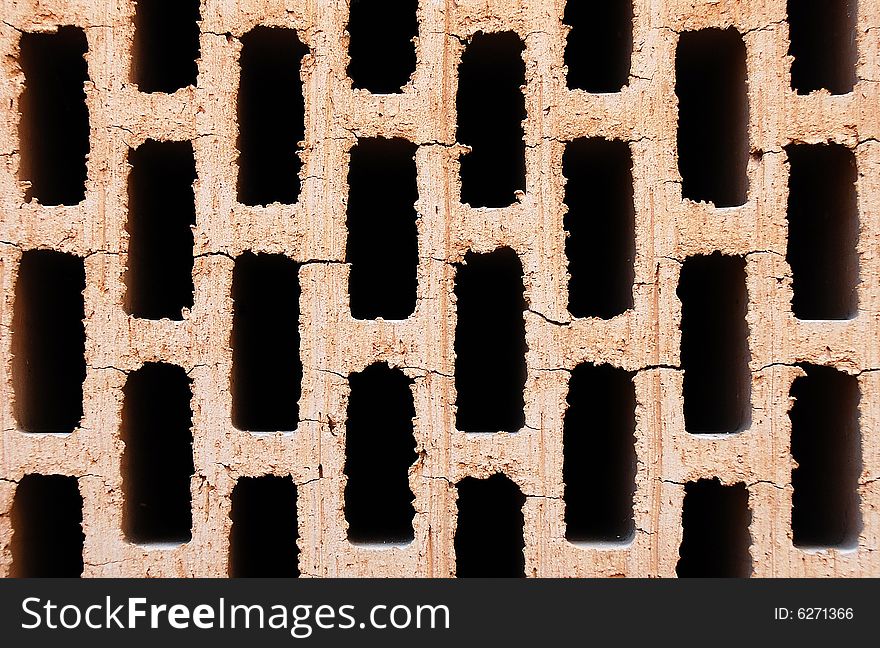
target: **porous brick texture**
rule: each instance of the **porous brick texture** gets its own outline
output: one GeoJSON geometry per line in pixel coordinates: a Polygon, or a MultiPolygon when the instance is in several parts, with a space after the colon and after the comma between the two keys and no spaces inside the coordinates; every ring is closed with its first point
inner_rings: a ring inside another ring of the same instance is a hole
{"type": "Polygon", "coordinates": [[[789,28],[783,0],[635,0],[630,81],[619,93],[595,94],[567,88],[563,56],[567,31],[563,0],[420,0],[418,9],[417,68],[401,94],[377,95],[353,88],[348,75],[348,5],[342,0],[202,0],[197,84],[169,94],[140,92],[130,81],[134,3],[123,0],[0,0],[0,574],[12,568],[12,507],[17,484],[27,474],[75,475],[83,500],[84,576],[226,576],[232,489],[240,476],[290,475],[298,489],[299,567],[303,576],[453,576],[457,481],[506,474],[523,492],[525,574],[538,577],[676,576],[685,484],[704,477],[748,487],[753,576],[880,576],[880,146],[880,1],[859,0],[857,81],[852,92],[797,94],[790,86],[789,28]],[[54,249],[83,258],[86,276],[84,417],[72,434],[33,434],[16,429],[12,364],[13,303],[20,256],[29,249],[54,249]],[[347,157],[360,137],[402,137],[418,146],[418,307],[406,321],[357,320],[350,316],[346,251],[347,157]],[[486,252],[505,246],[517,252],[524,270],[526,343],[525,426],[516,433],[470,434],[455,430],[455,272],[467,251],[486,252]],[[633,540],[616,546],[565,540],[562,430],[570,371],[585,361],[634,371],[637,461],[633,540]],[[122,531],[121,416],[126,376],[149,361],[179,365],[192,377],[192,540],[160,548],[127,541],[122,531]],[[255,435],[232,426],[230,386],[233,260],[246,251],[285,255],[300,263],[302,389],[296,431],[255,435]],[[792,143],[840,143],[854,152],[858,171],[859,256],[858,315],[841,321],[798,320],[792,314],[792,272],[786,260],[788,163],[784,147],[792,143]],[[862,524],[855,548],[806,551],[792,544],[791,384],[803,372],[798,363],[832,366],[858,378],[862,470],[857,481],[862,524]],[[676,46],[683,31],[732,26],[742,35],[748,57],[748,201],[731,209],[683,199],[677,156],[676,46]],[[582,136],[628,141],[632,153],[635,206],[634,306],[613,319],[573,318],[569,313],[562,162],[566,143],[582,136]],[[693,435],[684,429],[678,279],[685,258],[717,251],[746,259],[752,417],[748,429],[732,435],[693,435]],[[343,504],[348,377],[380,360],[412,377],[418,459],[409,471],[415,509],[413,542],[384,548],[348,542],[343,504]],[[195,153],[194,304],[181,321],[144,319],[125,314],[128,154],[148,139],[191,141],[195,153]],[[17,60],[21,32],[50,32],[65,24],[83,28],[88,39],[86,99],[91,127],[85,200],[73,206],[47,207],[27,198],[20,171],[19,102],[25,79],[17,60]],[[237,202],[236,98],[242,36],[259,24],[292,28],[309,50],[302,63],[305,121],[301,194],[296,205],[247,206],[237,202]],[[524,40],[526,188],[513,205],[496,210],[461,204],[456,119],[457,70],[466,43],[478,32],[514,31],[524,40]]]}

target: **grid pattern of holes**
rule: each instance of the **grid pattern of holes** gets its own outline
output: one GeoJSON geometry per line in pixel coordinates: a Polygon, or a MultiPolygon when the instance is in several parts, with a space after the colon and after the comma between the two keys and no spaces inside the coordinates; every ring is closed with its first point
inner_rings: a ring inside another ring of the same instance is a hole
{"type": "MultiPolygon", "coordinates": [[[[17,127],[21,74],[9,68],[14,82],[0,85],[0,106],[13,106],[0,125],[0,223],[2,419],[2,502],[10,502],[15,480],[30,472],[80,475],[85,536],[85,575],[220,575],[226,572],[232,488],[241,476],[290,475],[298,490],[300,572],[313,575],[446,575],[454,573],[455,482],[504,472],[524,494],[524,572],[529,575],[673,575],[677,563],[684,484],[704,477],[748,485],[753,556],[775,556],[754,564],[755,575],[880,574],[877,520],[867,517],[856,551],[828,555],[801,552],[787,538],[791,514],[788,394],[800,361],[831,365],[857,375],[862,393],[877,393],[880,296],[876,281],[859,285],[859,316],[836,324],[796,320],[791,313],[790,270],[785,261],[786,162],[782,147],[796,141],[833,141],[854,150],[858,170],[861,277],[877,277],[878,216],[880,151],[878,122],[880,55],[870,37],[880,26],[880,2],[859,2],[859,77],[853,93],[797,95],[789,86],[788,33],[783,3],[694,3],[675,1],[635,4],[631,80],[620,92],[598,95],[567,89],[562,67],[566,37],[560,16],[536,3],[420,3],[416,72],[402,94],[379,97],[352,91],[343,45],[346,2],[292,3],[289,11],[264,2],[203,0],[198,87],[153,97],[128,84],[133,4],[57,3],[50,22],[27,2],[12,6],[0,27],[0,54],[15,59],[20,33],[69,24],[88,27],[90,143],[85,201],[53,210],[23,200],[17,127]],[[26,435],[15,429],[11,410],[9,300],[22,250],[48,246],[86,259],[86,363],[84,419],[70,437],[26,435]],[[118,537],[122,509],[118,433],[124,375],[153,360],[180,365],[193,378],[194,520],[192,540],[174,550],[145,552],[118,537]],[[453,429],[454,268],[468,250],[483,254],[503,245],[518,253],[526,275],[526,425],[515,435],[466,435],[453,429]],[[419,280],[416,312],[404,322],[362,321],[350,317],[344,247],[347,155],[359,136],[409,139],[418,146],[419,280]],[[584,361],[633,371],[637,405],[634,539],[626,547],[575,546],[565,541],[561,442],[569,371],[584,361]],[[702,439],[685,433],[681,408],[677,284],[680,264],[687,256],[717,252],[746,258],[753,414],[750,429],[724,439],[702,439]],[[300,264],[303,385],[298,428],[294,434],[254,435],[233,428],[229,393],[232,260],[245,251],[287,255],[300,264]],[[676,158],[675,53],[679,32],[732,26],[744,36],[748,78],[771,80],[749,85],[749,192],[745,204],[729,209],[683,200],[676,158]],[[415,497],[414,542],[386,551],[365,550],[347,543],[342,505],[347,376],[379,360],[412,377],[418,459],[409,479],[415,497]],[[633,159],[636,246],[633,308],[609,320],[573,319],[567,311],[561,164],[565,143],[584,136],[628,141],[633,159]],[[126,155],[147,139],[193,141],[197,173],[193,310],[180,322],[134,319],[124,309],[126,155]],[[456,76],[463,43],[477,31],[515,31],[525,42],[526,182],[524,196],[511,206],[489,211],[459,204],[459,154],[455,139],[456,76]],[[236,201],[236,96],[241,37],[257,24],[292,29],[310,50],[302,65],[306,117],[299,198],[295,204],[246,205],[236,201]]],[[[874,438],[863,433],[862,508],[878,509],[880,461],[874,438]]],[[[880,414],[870,398],[861,399],[862,429],[872,431],[880,414]]],[[[6,546],[0,564],[7,571],[12,558],[6,546]]]]}

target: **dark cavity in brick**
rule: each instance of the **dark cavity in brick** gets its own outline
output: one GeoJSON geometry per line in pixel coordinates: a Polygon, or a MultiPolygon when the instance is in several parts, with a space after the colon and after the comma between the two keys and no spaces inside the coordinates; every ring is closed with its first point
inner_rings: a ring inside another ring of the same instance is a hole
{"type": "Polygon", "coordinates": [[[229,569],[230,577],[278,577],[291,578],[300,576],[298,561],[297,489],[291,478],[267,475],[258,477],[241,477],[233,488],[232,499],[229,569]]]}
{"type": "Polygon", "coordinates": [[[526,499],[516,484],[504,475],[497,474],[485,479],[465,478],[458,483],[458,516],[454,542],[457,577],[521,577],[525,575],[523,526],[524,520],[522,509],[526,499]]]}
{"type": "Polygon", "coordinates": [[[23,33],[20,42],[20,64],[25,76],[25,86],[19,102],[21,117],[19,131],[22,180],[31,183],[25,194],[25,201],[37,200],[44,205],[76,205],[85,199],[86,159],[89,152],[89,115],[85,100],[84,84],[88,79],[88,68],[84,57],[88,47],[85,32],[77,27],[60,27],[56,33],[23,33]]]}
{"type": "Polygon", "coordinates": [[[302,367],[299,354],[299,309],[300,287],[298,276],[299,265],[285,256],[244,253],[235,262],[232,290],[233,303],[232,356],[232,422],[236,428],[255,432],[292,431],[297,427],[302,374],[302,367]]]}
{"type": "Polygon", "coordinates": [[[390,320],[404,319],[413,313],[416,305],[418,250],[415,203],[418,198],[416,180],[415,145],[403,139],[368,138],[360,140],[352,150],[348,177],[349,191],[347,214],[348,235],[346,261],[351,264],[349,286],[351,313],[357,319],[373,319],[379,317],[390,320]]]}
{"type": "Polygon", "coordinates": [[[676,570],[678,577],[748,578],[752,571],[752,561],[750,553],[751,538],[749,528],[751,517],[749,506],[749,493],[744,484],[740,483],[729,486],[722,485],[718,479],[703,479],[686,484],[682,515],[683,537],[679,552],[680,557],[676,570]]]}
{"type": "Polygon", "coordinates": [[[856,187],[856,164],[853,152],[842,145],[793,145],[786,148],[790,169],[789,183],[787,260],[792,269],[793,287],[792,311],[797,318],[809,320],[828,319],[848,319],[856,316],[858,309],[857,285],[859,280],[859,261],[857,249],[859,233],[859,222],[856,187]]]}
{"type": "Polygon", "coordinates": [[[789,54],[794,58],[791,69],[791,86],[800,94],[807,94],[815,90],[826,89],[833,94],[844,94],[852,92],[856,80],[856,65],[858,58],[856,38],[857,0],[790,0],[787,5],[790,43],[789,54]]]}
{"type": "Polygon", "coordinates": [[[128,312],[137,317],[152,319],[168,318],[182,320],[182,309],[193,307],[193,235],[191,227],[195,225],[195,213],[193,183],[196,177],[193,151],[191,142],[162,142],[149,140],[129,153],[130,172],[127,229],[129,239],[125,305],[128,312]]]}
{"type": "Polygon", "coordinates": [[[748,160],[748,114],[746,58],[745,46],[739,33],[732,27],[725,30],[711,29],[682,33],[676,53],[676,91],[679,105],[678,128],[678,152],[679,168],[682,178],[682,196],[693,201],[713,202],[716,207],[730,207],[746,204],[748,188],[747,168],[748,160]]]}
{"type": "Polygon", "coordinates": [[[302,165],[299,157],[300,143],[305,138],[303,89],[300,74],[301,59],[309,51],[299,40],[295,31],[282,28],[256,27],[242,37],[240,82],[237,107],[239,131],[237,147],[239,151],[238,201],[247,205],[267,205],[274,202],[289,204],[297,202],[300,191],[299,173],[302,165]]]}
{"type": "Polygon", "coordinates": [[[349,48],[350,61],[348,72],[354,88],[365,89],[373,93],[399,93],[408,82],[416,66],[416,54],[413,39],[418,36],[417,0],[351,0],[348,29],[350,35],[349,48]]]}
{"type": "Polygon", "coordinates": [[[344,495],[344,506],[349,540],[358,543],[405,543],[413,540],[414,497],[409,484],[409,470],[417,458],[413,433],[414,404],[410,385],[412,381],[399,370],[389,368],[387,364],[377,363],[349,376],[350,393],[346,426],[346,459],[344,471],[347,479],[344,495]]]}
{"type": "Polygon", "coordinates": [[[792,472],[792,528],[794,545],[804,548],[856,548],[861,530],[861,520],[859,508],[858,481],[862,468],[859,411],[860,391],[857,378],[830,367],[802,365],[807,375],[795,378],[790,394],[795,400],[789,414],[792,423],[791,452],[797,466],[792,472]]]}
{"type": "Polygon", "coordinates": [[[184,87],[197,84],[197,62],[200,52],[198,20],[200,21],[199,0],[137,0],[134,22],[135,26],[132,59],[132,79],[142,92],[160,92],[169,93],[184,87]]]}
{"type": "Polygon", "coordinates": [[[682,304],[681,343],[681,360],[684,371],[683,388],[685,425],[688,432],[696,434],[738,432],[749,426],[751,418],[751,378],[748,364],[750,357],[746,316],[748,300],[744,258],[715,254],[688,258],[682,266],[677,294],[682,304]]]}
{"type": "Polygon", "coordinates": [[[126,446],[121,459],[122,487],[125,503],[123,514],[123,530],[128,540],[139,544],[188,542],[192,535],[192,507],[190,482],[194,473],[191,399],[191,380],[180,366],[161,363],[148,363],[128,376],[124,390],[121,437],[126,446]]]}
{"type": "Polygon", "coordinates": [[[11,524],[13,532],[11,542],[12,562],[10,576],[20,578],[79,578],[83,571],[83,548],[82,513],[83,501],[80,493],[77,479],[72,476],[31,474],[23,477],[16,488],[11,511],[11,524]]]}
{"type": "Polygon", "coordinates": [[[567,145],[563,160],[563,172],[566,178],[565,201],[568,210],[564,218],[564,227],[568,234],[565,247],[569,274],[569,310],[574,317],[597,317],[609,319],[633,307],[633,294],[635,243],[635,221],[633,195],[632,155],[626,142],[592,139],[578,139],[567,145]]]}
{"type": "Polygon", "coordinates": [[[524,424],[524,388],[526,376],[525,353],[526,349],[523,313],[525,307],[522,266],[515,252],[507,247],[487,254],[467,253],[463,264],[457,266],[455,289],[457,304],[457,322],[455,334],[455,382],[457,393],[456,429],[467,432],[517,432],[524,424]]]}
{"type": "Polygon", "coordinates": [[[12,376],[15,417],[21,429],[27,432],[54,433],[70,433],[79,425],[83,414],[83,382],[86,376],[83,292],[85,288],[85,274],[83,260],[75,256],[50,250],[30,250],[22,253],[15,289],[12,328],[12,376]]]}
{"type": "Polygon", "coordinates": [[[570,89],[579,89],[594,93],[604,93],[617,92],[627,85],[631,64],[633,35],[632,31],[633,11],[632,0],[605,0],[598,2],[583,0],[567,0],[563,22],[572,28],[568,35],[564,57],[564,62],[568,69],[567,83],[570,89]]]}
{"type": "Polygon", "coordinates": [[[608,365],[594,365],[585,363],[574,369],[569,383],[568,408],[565,415],[563,479],[564,483],[566,539],[576,542],[605,542],[622,543],[630,541],[634,533],[633,506],[636,470],[635,436],[635,391],[631,373],[608,365]]]}
{"type": "Polygon", "coordinates": [[[458,117],[457,141],[471,147],[473,151],[461,156],[461,201],[473,207],[503,207],[515,203],[515,191],[525,190],[525,151],[522,121],[526,118],[525,99],[521,88],[525,82],[525,65],[522,59],[524,44],[514,32],[487,33],[477,32],[464,51],[459,68],[459,82],[456,102],[458,117]]]}

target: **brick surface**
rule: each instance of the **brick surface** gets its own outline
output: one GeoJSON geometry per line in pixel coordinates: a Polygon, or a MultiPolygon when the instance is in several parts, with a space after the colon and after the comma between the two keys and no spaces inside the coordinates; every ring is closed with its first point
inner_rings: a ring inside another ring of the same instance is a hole
{"type": "Polygon", "coordinates": [[[420,1],[416,72],[400,95],[376,95],[353,89],[347,75],[347,4],[341,0],[202,0],[198,84],[170,94],[142,94],[130,79],[134,3],[117,0],[0,0],[0,496],[0,574],[11,569],[11,515],[16,483],[27,473],[76,475],[83,500],[84,576],[226,576],[232,490],[239,476],[291,475],[298,488],[299,568],[305,576],[453,576],[457,481],[504,472],[524,493],[525,572],[530,576],[674,576],[682,537],[681,516],[685,482],[707,477],[748,486],[754,576],[880,576],[880,259],[880,1],[859,1],[857,82],[852,93],[797,95],[791,88],[784,0],[635,0],[630,83],[618,93],[594,94],[566,89],[564,1],[420,1]],[[10,332],[18,264],[24,249],[53,248],[85,259],[86,360],[82,422],[71,435],[35,434],[16,430],[10,332]],[[606,547],[565,541],[561,435],[570,370],[582,362],[607,363],[634,372],[637,405],[635,535],[631,543],[606,547]],[[360,137],[402,137],[417,145],[419,266],[417,310],[404,321],[356,320],[350,316],[345,258],[348,154],[360,137]],[[455,270],[467,251],[486,252],[504,246],[514,249],[524,267],[526,343],[525,427],[514,434],[466,434],[455,429],[455,270]],[[859,377],[862,464],[858,485],[863,526],[855,550],[802,551],[792,544],[789,392],[803,362],[828,365],[859,377]],[[125,377],[147,361],[179,364],[192,378],[194,476],[191,481],[193,516],[192,541],[167,547],[133,545],[123,537],[120,421],[125,377]],[[683,201],[676,152],[675,51],[681,31],[733,26],[742,34],[747,53],[749,124],[748,200],[738,208],[683,201]],[[858,316],[843,321],[801,321],[791,314],[791,271],[786,261],[787,145],[793,142],[842,144],[854,151],[858,168],[859,254],[858,316]],[[572,318],[567,309],[562,157],[567,142],[585,136],[628,141],[633,157],[636,246],[633,308],[609,320],[572,318]],[[679,362],[681,305],[675,291],[684,258],[716,251],[746,258],[752,410],[749,429],[733,435],[705,437],[685,432],[679,362]],[[246,251],[283,254],[300,263],[302,389],[297,430],[257,435],[234,428],[230,418],[233,259],[246,251]],[[409,472],[415,510],[413,543],[381,549],[348,543],[343,508],[347,376],[381,360],[413,379],[417,460],[409,472]],[[128,152],[148,139],[192,141],[195,155],[194,304],[181,321],[135,319],[124,311],[128,152]],[[20,176],[19,99],[25,79],[16,59],[21,32],[51,31],[64,24],[82,27],[88,38],[90,149],[85,201],[73,206],[47,207],[26,199],[20,176]],[[461,205],[455,100],[458,63],[467,40],[477,31],[516,31],[526,44],[526,188],[515,204],[496,210],[461,205]],[[306,113],[299,202],[247,207],[237,202],[236,100],[240,38],[257,24],[291,27],[310,51],[301,64],[306,113]]]}

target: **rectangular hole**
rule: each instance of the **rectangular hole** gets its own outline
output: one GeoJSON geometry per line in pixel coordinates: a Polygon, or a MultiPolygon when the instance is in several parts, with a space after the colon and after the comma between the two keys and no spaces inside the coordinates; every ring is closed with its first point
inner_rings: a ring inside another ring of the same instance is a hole
{"type": "Polygon", "coordinates": [[[345,516],[348,523],[348,539],[355,543],[405,543],[413,540],[414,496],[409,484],[409,470],[417,459],[412,421],[416,415],[410,385],[412,381],[399,370],[391,369],[385,363],[378,363],[348,377],[351,390],[348,404],[345,443],[346,458],[344,471],[347,479],[344,495],[345,516]]]}
{"type": "Polygon", "coordinates": [[[751,512],[749,508],[749,493],[743,483],[725,486],[717,479],[701,479],[686,484],[682,515],[683,536],[679,552],[680,557],[676,570],[678,577],[747,578],[752,574],[752,559],[750,553],[751,537],[749,529],[751,521],[751,512]]]}
{"type": "Polygon", "coordinates": [[[584,0],[567,0],[563,22],[572,28],[567,37],[564,59],[567,70],[567,84],[570,89],[579,89],[594,93],[605,93],[618,92],[628,84],[632,53],[633,27],[633,8],[631,0],[606,0],[597,3],[584,0]]]}
{"type": "Polygon", "coordinates": [[[19,131],[21,164],[20,179],[30,184],[25,193],[25,201],[37,200],[44,205],[76,205],[85,199],[86,161],[89,151],[89,117],[84,86],[89,77],[85,57],[88,47],[85,32],[79,28],[66,26],[53,33],[22,33],[20,43],[20,65],[25,77],[24,88],[19,101],[20,120],[19,131]]]}
{"type": "Polygon", "coordinates": [[[857,315],[858,305],[857,286],[859,279],[859,261],[857,249],[859,233],[859,221],[856,186],[857,175],[855,157],[851,150],[839,144],[822,145],[793,145],[785,148],[790,166],[788,209],[788,243],[786,259],[792,269],[793,285],[792,311],[798,319],[850,319],[857,315]]]}
{"type": "Polygon", "coordinates": [[[234,304],[232,338],[232,422],[236,428],[255,432],[292,431],[297,427],[302,374],[302,367],[299,355],[299,305],[300,289],[297,263],[281,255],[243,253],[236,261],[233,274],[232,295],[234,304]]]}
{"type": "Polygon", "coordinates": [[[191,397],[191,380],[180,366],[160,363],[148,363],[128,376],[124,389],[121,438],[125,445],[121,461],[122,487],[125,503],[123,514],[123,531],[127,540],[139,544],[188,542],[192,535],[191,479],[194,474],[191,397]]]}
{"type": "Polygon", "coordinates": [[[23,477],[17,485],[11,511],[12,538],[11,543],[12,562],[10,576],[16,578],[76,578],[82,576],[84,535],[82,528],[82,514],[83,502],[76,477],[71,476],[30,474],[23,477]]]}
{"type": "Polygon", "coordinates": [[[597,317],[609,319],[633,307],[633,293],[635,246],[635,219],[631,152],[627,143],[596,138],[575,140],[567,145],[563,159],[563,173],[566,179],[564,200],[568,210],[564,220],[569,279],[569,310],[574,317],[597,317]]]}
{"type": "Polygon", "coordinates": [[[564,425],[564,453],[563,472],[565,508],[566,539],[573,542],[629,542],[634,534],[633,504],[637,459],[635,449],[635,390],[631,372],[608,365],[598,366],[584,363],[575,368],[571,376],[564,425]]]}
{"type": "Polygon", "coordinates": [[[127,312],[137,317],[152,319],[167,318],[180,321],[184,308],[191,309],[193,305],[193,233],[191,228],[196,224],[193,185],[196,175],[192,144],[188,142],[162,142],[148,140],[129,154],[130,171],[128,190],[128,218],[126,224],[129,239],[125,302],[127,312]]]}
{"type": "Polygon", "coordinates": [[[198,69],[197,62],[200,54],[199,33],[199,0],[176,0],[172,3],[165,0],[138,0],[136,6],[132,61],[132,81],[138,86],[140,91],[150,93],[157,92],[170,93],[184,87],[196,85],[198,69]]]}
{"type": "Polygon", "coordinates": [[[418,36],[417,0],[351,0],[348,26],[350,63],[348,67],[348,73],[354,88],[365,89],[372,93],[399,93],[408,82],[416,66],[416,54],[414,40],[418,36]]]}
{"type": "Polygon", "coordinates": [[[684,371],[683,388],[685,426],[688,432],[695,434],[732,433],[746,429],[751,421],[751,376],[748,365],[750,358],[748,339],[749,331],[746,319],[748,300],[744,259],[717,253],[690,257],[683,263],[677,293],[682,305],[681,336],[681,363],[684,371]]]}
{"type": "Polygon", "coordinates": [[[253,29],[243,36],[240,60],[240,81],[237,102],[239,133],[237,144],[239,155],[239,169],[237,189],[238,201],[249,206],[266,205],[276,202],[287,204],[297,203],[300,191],[299,173],[302,165],[299,157],[300,143],[305,137],[305,111],[300,69],[302,58],[309,51],[299,40],[295,30],[260,26],[253,29]]]}
{"type": "Polygon", "coordinates": [[[788,0],[787,7],[790,41],[789,55],[793,57],[791,72],[791,86],[800,94],[807,94],[815,90],[826,89],[832,94],[844,94],[852,92],[856,79],[856,66],[858,55],[856,38],[857,0],[788,0]]]}
{"type": "Polygon", "coordinates": [[[402,139],[369,138],[360,140],[352,150],[348,177],[349,193],[347,212],[348,234],[346,260],[350,265],[349,290],[352,316],[359,319],[373,319],[379,317],[391,320],[405,319],[413,313],[416,305],[418,250],[415,203],[418,198],[415,159],[416,145],[402,139]]]}
{"type": "Polygon", "coordinates": [[[510,248],[502,248],[487,254],[467,253],[463,263],[457,266],[455,284],[457,315],[455,342],[456,428],[466,432],[517,432],[524,424],[524,388],[526,377],[525,344],[523,269],[518,257],[510,248]]]}
{"type": "Polygon", "coordinates": [[[86,373],[85,358],[84,304],[85,274],[83,259],[72,255],[48,250],[29,250],[22,254],[16,280],[12,327],[12,375],[15,418],[21,430],[28,432],[51,433],[71,433],[77,428],[83,415],[83,383],[86,373]]]}
{"type": "Polygon", "coordinates": [[[860,391],[857,378],[830,367],[802,365],[806,375],[795,379],[790,393],[794,403],[789,413],[792,425],[791,452],[797,466],[792,472],[792,528],[794,545],[805,549],[834,547],[854,550],[862,527],[859,506],[858,481],[862,469],[859,412],[860,391]]]}
{"type": "Polygon", "coordinates": [[[678,127],[678,160],[682,183],[682,196],[686,199],[709,202],[720,208],[744,205],[747,199],[748,184],[747,171],[749,153],[746,51],[741,35],[732,27],[725,30],[712,28],[681,34],[676,55],[676,93],[679,104],[678,127]]]}
{"type": "Polygon", "coordinates": [[[232,499],[229,569],[229,575],[235,578],[298,577],[300,573],[298,564],[299,552],[298,546],[297,491],[291,477],[265,476],[256,477],[241,477],[233,488],[232,499]]]}
{"type": "Polygon", "coordinates": [[[458,118],[457,142],[471,147],[471,151],[460,158],[461,202],[474,207],[505,207],[516,201],[516,191],[525,191],[525,148],[522,122],[526,117],[525,101],[522,88],[525,84],[525,65],[522,58],[524,44],[515,32],[487,33],[477,32],[464,51],[459,68],[459,80],[456,102],[458,118]]]}
{"type": "Polygon", "coordinates": [[[504,475],[496,474],[486,479],[464,478],[457,485],[457,523],[454,541],[456,560],[456,576],[460,578],[471,577],[523,577],[525,573],[523,526],[524,520],[522,509],[525,499],[517,485],[504,475]]]}

